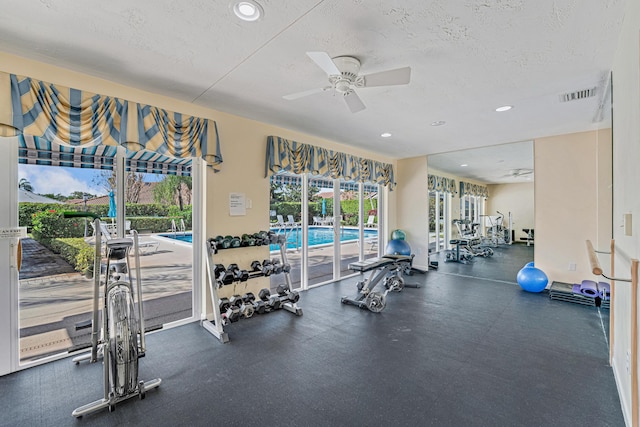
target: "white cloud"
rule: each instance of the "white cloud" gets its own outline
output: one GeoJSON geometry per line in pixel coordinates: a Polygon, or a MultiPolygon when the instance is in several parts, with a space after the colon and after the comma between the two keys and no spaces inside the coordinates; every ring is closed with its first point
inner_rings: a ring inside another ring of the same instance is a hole
{"type": "Polygon", "coordinates": [[[85,169],[58,167],[20,164],[19,167],[19,179],[25,178],[31,183],[34,193],[41,194],[61,194],[66,196],[76,191],[80,191],[98,195],[107,193],[104,189],[96,185],[92,182],[94,177],[99,171],[85,169]]]}

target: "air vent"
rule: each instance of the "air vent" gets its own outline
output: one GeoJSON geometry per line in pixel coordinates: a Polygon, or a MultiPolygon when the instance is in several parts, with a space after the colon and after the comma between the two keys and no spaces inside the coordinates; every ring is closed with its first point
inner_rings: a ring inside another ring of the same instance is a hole
{"type": "Polygon", "coordinates": [[[560,95],[560,102],[565,102],[574,101],[578,100],[592,97],[596,95],[596,87],[592,88],[572,92],[563,94],[560,95]]]}

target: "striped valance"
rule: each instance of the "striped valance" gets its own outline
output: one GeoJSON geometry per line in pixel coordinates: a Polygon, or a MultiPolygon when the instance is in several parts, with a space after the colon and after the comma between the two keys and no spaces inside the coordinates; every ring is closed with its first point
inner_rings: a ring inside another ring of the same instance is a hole
{"type": "Polygon", "coordinates": [[[177,158],[201,157],[211,166],[222,162],[216,121],[181,114],[116,98],[64,87],[22,76],[0,72],[0,136],[29,135],[45,139],[56,144],[84,148],[101,145],[114,146],[121,145],[132,151],[146,150],[177,158]]]}
{"type": "Polygon", "coordinates": [[[435,191],[454,194],[458,193],[457,192],[457,187],[455,179],[447,178],[429,174],[428,177],[428,191],[435,191]]]}
{"type": "MultiPolygon", "coordinates": [[[[36,165],[113,170],[115,166],[116,146],[100,145],[85,147],[72,147],[55,144],[45,139],[27,135],[19,135],[18,159],[19,163],[36,165]]],[[[192,158],[177,158],[165,156],[156,152],[146,151],[134,151],[126,150],[125,166],[126,170],[139,173],[150,173],[155,174],[191,176],[192,158]]]]}
{"type": "MultiPolygon", "coordinates": [[[[279,173],[270,176],[270,183],[285,185],[295,185],[302,186],[302,180],[301,175],[297,175],[286,173],[279,173]]],[[[333,180],[325,178],[309,177],[309,187],[326,188],[333,188],[333,180]]],[[[359,188],[359,183],[351,181],[340,180],[340,189],[347,191],[357,191],[359,188]]],[[[364,184],[364,192],[377,192],[378,190],[377,186],[373,184],[364,184]]]]}
{"type": "Polygon", "coordinates": [[[266,167],[266,176],[283,172],[294,174],[303,174],[307,173],[321,177],[333,179],[341,179],[347,182],[360,182],[388,186],[391,190],[395,185],[392,165],[367,159],[306,144],[288,140],[275,136],[269,136],[267,140],[266,167]]]}
{"type": "Polygon", "coordinates": [[[479,185],[461,181],[460,184],[460,197],[467,195],[478,196],[486,198],[489,198],[488,189],[486,186],[479,185]]]}

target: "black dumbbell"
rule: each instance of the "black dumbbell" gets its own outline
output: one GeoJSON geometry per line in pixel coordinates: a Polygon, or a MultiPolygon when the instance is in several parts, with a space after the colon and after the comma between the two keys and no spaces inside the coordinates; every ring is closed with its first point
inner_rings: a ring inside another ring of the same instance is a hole
{"type": "Polygon", "coordinates": [[[261,265],[259,261],[256,260],[252,262],[250,267],[253,272],[260,272],[261,270],[261,265]]]}
{"type": "Polygon", "coordinates": [[[233,272],[228,270],[225,270],[225,271],[221,273],[219,280],[222,284],[227,285],[228,285],[232,284],[235,278],[233,272]]]}
{"type": "Polygon", "coordinates": [[[215,279],[218,280],[219,280],[222,273],[226,271],[226,268],[221,264],[216,264],[215,267],[214,271],[215,279]]]}
{"type": "Polygon", "coordinates": [[[225,314],[226,317],[229,322],[234,322],[240,319],[241,313],[240,307],[233,305],[231,305],[227,310],[225,314]]]}
{"type": "Polygon", "coordinates": [[[289,291],[288,295],[287,293],[287,297],[292,303],[296,303],[298,302],[300,297],[299,292],[298,292],[294,290],[293,291],[289,291]]]}
{"type": "Polygon", "coordinates": [[[273,270],[273,266],[271,262],[272,261],[267,259],[262,261],[262,274],[265,276],[269,276],[272,274],[273,270]]]}
{"type": "Polygon", "coordinates": [[[237,275],[240,270],[237,264],[233,263],[229,264],[226,271],[232,276],[232,278],[226,280],[231,280],[231,282],[239,280],[237,277],[237,275]]]}
{"type": "Polygon", "coordinates": [[[219,300],[219,305],[220,313],[225,313],[229,307],[230,305],[229,299],[225,297],[224,297],[219,300]]]}
{"type": "Polygon", "coordinates": [[[288,294],[289,290],[288,286],[281,284],[277,286],[276,291],[279,296],[285,296],[288,294]]]}
{"type": "Polygon", "coordinates": [[[229,298],[229,302],[231,306],[233,306],[240,307],[243,303],[242,297],[239,295],[234,295],[229,298]]]}
{"type": "Polygon", "coordinates": [[[241,246],[241,238],[237,236],[233,236],[235,237],[232,237],[230,245],[233,248],[237,248],[241,246]]]}
{"type": "Polygon", "coordinates": [[[248,302],[252,302],[255,300],[255,296],[252,292],[248,292],[243,295],[242,294],[242,298],[245,303],[248,302]]]}
{"type": "Polygon", "coordinates": [[[271,295],[266,303],[267,306],[272,310],[276,310],[280,308],[282,303],[280,297],[276,295],[271,295]]]}
{"type": "Polygon", "coordinates": [[[284,263],[282,267],[282,272],[285,273],[289,273],[291,270],[291,265],[288,263],[284,263]]]}
{"type": "Polygon", "coordinates": [[[283,269],[283,267],[279,260],[275,259],[273,261],[272,259],[273,273],[274,274],[278,274],[282,273],[283,269]]]}
{"type": "Polygon", "coordinates": [[[260,290],[258,295],[259,299],[265,302],[269,301],[270,293],[269,289],[265,288],[264,288],[260,290]]]}
{"type": "Polygon", "coordinates": [[[245,270],[239,270],[239,269],[234,271],[234,277],[236,281],[238,281],[242,282],[247,281],[249,277],[249,273],[245,270]]]}
{"type": "Polygon", "coordinates": [[[258,300],[253,302],[254,309],[255,313],[262,314],[264,314],[266,310],[265,303],[263,300],[258,300]]]}

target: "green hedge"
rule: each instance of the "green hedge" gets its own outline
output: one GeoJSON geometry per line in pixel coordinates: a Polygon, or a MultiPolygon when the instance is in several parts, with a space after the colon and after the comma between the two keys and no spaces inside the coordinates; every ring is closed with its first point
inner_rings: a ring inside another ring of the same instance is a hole
{"type": "Polygon", "coordinates": [[[93,272],[95,248],[85,242],[83,238],[57,238],[50,240],[50,247],[53,252],[57,253],[77,270],[84,274],[88,274],[93,272]]]}
{"type": "MultiPolygon", "coordinates": [[[[44,240],[62,237],[84,237],[84,219],[80,218],[67,219],[62,217],[62,211],[82,211],[85,206],[78,205],[29,203],[19,203],[19,225],[27,227],[28,232],[32,233],[37,240],[44,240]]],[[[132,221],[132,228],[138,230],[147,230],[151,232],[165,232],[171,229],[171,220],[175,219],[177,225],[180,226],[180,219],[184,220],[187,229],[192,229],[192,207],[188,206],[181,212],[177,206],[165,206],[157,204],[137,205],[128,203],[126,210],[127,214],[126,219],[132,221]]],[[[107,219],[108,206],[98,205],[87,206],[87,211],[107,219]]],[[[93,230],[89,228],[89,234],[93,230]]]]}

